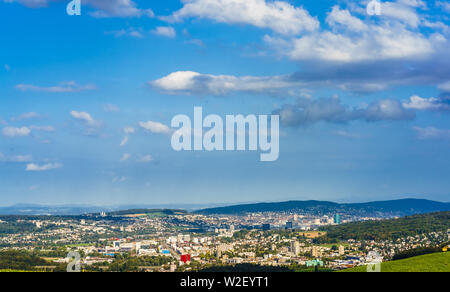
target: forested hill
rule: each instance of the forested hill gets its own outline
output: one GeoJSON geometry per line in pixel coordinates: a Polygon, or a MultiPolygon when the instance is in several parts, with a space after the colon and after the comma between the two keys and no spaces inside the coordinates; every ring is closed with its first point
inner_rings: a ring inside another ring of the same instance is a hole
{"type": "Polygon", "coordinates": [[[374,221],[355,222],[339,225],[324,227],[320,229],[327,232],[326,238],[321,238],[322,242],[338,241],[342,241],[350,239],[359,240],[395,240],[401,238],[434,232],[445,232],[450,229],[450,212],[439,212],[437,213],[423,214],[404,217],[398,219],[394,219],[374,221]]]}
{"type": "Polygon", "coordinates": [[[355,215],[368,216],[386,214],[397,216],[404,216],[443,211],[450,211],[450,203],[443,203],[429,200],[411,199],[402,199],[404,200],[383,201],[364,203],[342,204],[332,202],[320,201],[293,201],[273,203],[264,203],[240,205],[216,208],[205,209],[196,211],[196,213],[203,214],[239,214],[261,212],[290,212],[295,211],[302,212],[306,212],[314,214],[334,213],[354,213],[355,215]]]}

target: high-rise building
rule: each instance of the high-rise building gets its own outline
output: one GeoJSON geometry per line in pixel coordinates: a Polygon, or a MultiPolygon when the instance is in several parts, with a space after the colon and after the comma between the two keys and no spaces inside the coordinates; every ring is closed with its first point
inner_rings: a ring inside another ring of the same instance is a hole
{"type": "Polygon", "coordinates": [[[142,247],[142,243],[140,242],[136,242],[135,245],[135,250],[138,255],[139,253],[139,252],[142,247]]]}
{"type": "Polygon", "coordinates": [[[339,245],[339,255],[341,255],[341,256],[345,254],[345,247],[341,245],[340,247],[339,245]]]}
{"type": "Polygon", "coordinates": [[[341,219],[340,214],[335,214],[334,219],[334,223],[337,224],[341,224],[341,219]]]}
{"type": "Polygon", "coordinates": [[[286,222],[286,229],[292,229],[293,227],[293,222],[286,222]]]}
{"type": "Polygon", "coordinates": [[[320,252],[318,247],[317,246],[313,246],[312,249],[311,253],[312,257],[320,257],[320,252]]]}
{"type": "Polygon", "coordinates": [[[298,256],[300,253],[300,245],[298,241],[292,241],[291,244],[290,251],[296,256],[298,256]]]}

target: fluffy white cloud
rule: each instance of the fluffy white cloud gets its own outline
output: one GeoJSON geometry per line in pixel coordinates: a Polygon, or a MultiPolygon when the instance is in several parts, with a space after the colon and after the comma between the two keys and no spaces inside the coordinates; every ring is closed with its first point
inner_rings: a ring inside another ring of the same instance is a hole
{"type": "Polygon", "coordinates": [[[301,7],[295,7],[284,1],[248,0],[182,0],[184,6],[179,10],[170,15],[172,16],[161,18],[167,21],[177,22],[187,18],[200,18],[212,20],[220,23],[235,24],[245,24],[272,30],[275,32],[286,35],[296,35],[306,31],[313,31],[319,28],[320,24],[318,20],[301,7]]]}
{"type": "Polygon", "coordinates": [[[27,127],[23,127],[19,128],[15,127],[4,127],[2,131],[3,135],[9,137],[23,137],[27,136],[31,134],[31,129],[27,127]]]}
{"type": "MultiPolygon", "coordinates": [[[[382,60],[415,59],[422,59],[431,55],[434,51],[434,41],[425,37],[421,34],[412,32],[400,26],[394,28],[379,26],[369,26],[368,31],[361,34],[354,34],[347,32],[342,34],[329,31],[324,31],[320,33],[306,35],[300,38],[286,40],[269,36],[265,36],[265,41],[282,54],[287,56],[293,60],[300,61],[309,61],[316,60],[330,62],[342,62],[346,63],[369,62],[382,60]]],[[[440,43],[437,39],[435,42],[440,43]]]]}
{"type": "Polygon", "coordinates": [[[372,62],[384,60],[415,60],[429,57],[448,46],[447,37],[437,32],[437,28],[448,32],[446,24],[431,21],[432,17],[418,14],[417,9],[427,8],[424,2],[411,0],[399,0],[394,2],[383,1],[382,6],[382,15],[370,18],[365,17],[365,7],[355,3],[346,6],[352,7],[351,11],[347,9],[342,9],[338,6],[334,6],[326,19],[329,28],[325,28],[293,38],[266,36],[265,40],[277,53],[297,61],[348,62],[356,63],[365,62],[372,62]],[[421,26],[433,27],[434,32],[431,33],[420,29],[421,26]]]}
{"type": "Polygon", "coordinates": [[[247,92],[260,93],[264,92],[269,93],[274,90],[288,88],[295,85],[292,81],[288,80],[288,76],[258,77],[246,76],[248,77],[239,77],[228,75],[218,75],[202,74],[190,71],[180,71],[169,74],[169,75],[157,80],[149,82],[149,85],[170,94],[200,94],[223,95],[235,92],[247,92]]]}
{"type": "Polygon", "coordinates": [[[167,126],[161,123],[152,121],[149,121],[145,122],[139,122],[139,126],[145,130],[152,133],[157,134],[170,134],[171,132],[170,128],[167,126]]]}
{"type": "Polygon", "coordinates": [[[46,87],[39,86],[27,84],[20,84],[16,85],[16,89],[20,90],[21,91],[44,92],[49,93],[71,93],[84,91],[95,90],[97,86],[93,85],[79,85],[75,82],[74,81],[71,81],[67,82],[63,82],[56,86],[52,86],[46,87]]]}
{"type": "Polygon", "coordinates": [[[153,30],[152,31],[153,34],[160,36],[171,38],[175,38],[177,34],[176,33],[175,29],[171,27],[167,26],[160,26],[153,30]]]}
{"type": "Polygon", "coordinates": [[[43,165],[33,164],[35,163],[31,163],[26,165],[26,171],[37,172],[39,172],[51,170],[58,169],[63,167],[63,165],[59,163],[51,163],[43,165]]]}
{"type": "Polygon", "coordinates": [[[352,16],[348,10],[343,10],[338,7],[337,5],[332,8],[332,10],[328,15],[326,19],[326,21],[330,26],[334,27],[340,25],[341,25],[353,31],[364,31],[368,29],[368,27],[363,21],[356,17],[352,16]]]}
{"type": "Polygon", "coordinates": [[[70,115],[74,118],[78,120],[80,120],[86,123],[87,125],[94,126],[98,125],[98,121],[95,120],[89,113],[85,112],[71,111],[70,115]]]}
{"type": "Polygon", "coordinates": [[[440,98],[422,98],[418,96],[414,96],[410,97],[409,101],[403,103],[403,106],[406,108],[418,110],[429,110],[442,111],[446,111],[450,110],[450,101],[446,101],[440,98]]]}
{"type": "Polygon", "coordinates": [[[398,20],[399,21],[414,28],[418,27],[419,23],[420,23],[420,19],[415,9],[420,6],[421,6],[419,2],[408,1],[404,1],[392,2],[382,2],[382,9],[381,17],[398,20]]]}
{"type": "Polygon", "coordinates": [[[90,114],[86,112],[72,111],[71,110],[70,115],[75,119],[81,121],[84,125],[85,129],[83,135],[95,137],[101,135],[100,131],[103,125],[102,121],[95,120],[90,114]]]}
{"type": "Polygon", "coordinates": [[[370,121],[378,121],[389,120],[393,121],[398,120],[411,120],[415,118],[415,113],[412,111],[403,107],[402,103],[396,100],[381,100],[370,104],[367,108],[362,110],[362,116],[365,120],[370,121]]]}

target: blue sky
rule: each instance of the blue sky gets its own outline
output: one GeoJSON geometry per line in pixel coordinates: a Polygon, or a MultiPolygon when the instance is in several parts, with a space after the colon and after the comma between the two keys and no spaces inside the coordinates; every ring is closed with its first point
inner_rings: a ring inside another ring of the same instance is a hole
{"type": "Polygon", "coordinates": [[[317,199],[351,202],[414,197],[450,201],[450,101],[449,2],[412,0],[382,1],[382,15],[368,16],[365,1],[176,0],[165,1],[91,0],[82,1],[82,16],[67,16],[66,5],[71,1],[29,0],[0,0],[0,206],[18,203],[111,205],[118,204],[221,203],[317,199]],[[170,125],[172,117],[179,114],[192,115],[194,106],[202,106],[205,114],[279,114],[281,119],[280,156],[277,162],[263,163],[256,152],[174,152],[167,131],[157,131],[170,125]]]}

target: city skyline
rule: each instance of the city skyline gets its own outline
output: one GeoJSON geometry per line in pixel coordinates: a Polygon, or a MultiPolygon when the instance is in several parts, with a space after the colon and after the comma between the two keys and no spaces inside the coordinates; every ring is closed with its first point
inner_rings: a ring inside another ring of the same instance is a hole
{"type": "Polygon", "coordinates": [[[66,12],[67,1],[1,0],[2,44],[0,48],[0,194],[1,206],[28,203],[59,205],[76,204],[99,205],[216,204],[310,200],[349,202],[369,202],[413,197],[449,202],[450,90],[449,19],[450,7],[447,2],[411,0],[382,1],[381,15],[366,15],[367,1],[359,1],[173,0],[156,3],[145,1],[114,1],[90,0],[82,1],[82,16],[68,16],[66,12]],[[206,115],[280,115],[280,148],[278,161],[262,164],[256,152],[175,152],[171,146],[171,119],[177,115],[193,116],[194,107],[202,107],[206,115]]]}

